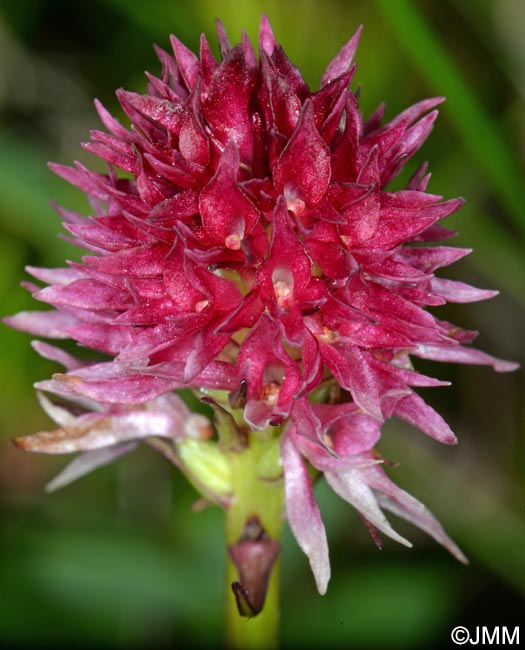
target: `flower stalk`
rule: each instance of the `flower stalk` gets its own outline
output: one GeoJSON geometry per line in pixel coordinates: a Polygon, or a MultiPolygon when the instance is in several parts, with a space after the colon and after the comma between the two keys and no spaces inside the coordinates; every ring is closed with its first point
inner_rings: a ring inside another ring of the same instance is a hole
{"type": "Polygon", "coordinates": [[[233,496],[226,510],[226,542],[228,550],[226,577],[226,633],[229,647],[237,649],[273,648],[277,646],[279,617],[279,585],[280,567],[279,563],[280,541],[284,511],[284,488],[279,452],[279,438],[269,431],[250,435],[249,445],[240,451],[233,451],[228,454],[231,463],[233,496]]]}

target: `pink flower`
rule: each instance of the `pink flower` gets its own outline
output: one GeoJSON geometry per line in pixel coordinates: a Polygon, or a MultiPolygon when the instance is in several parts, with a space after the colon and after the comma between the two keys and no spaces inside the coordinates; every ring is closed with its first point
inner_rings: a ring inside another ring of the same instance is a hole
{"type": "MultiPolygon", "coordinates": [[[[132,451],[143,441],[164,455],[187,473],[191,473],[189,467],[184,467],[177,448],[187,440],[208,440],[213,434],[211,423],[204,415],[191,413],[181,397],[171,392],[145,403],[134,406],[98,403],[85,397],[71,397],[62,404],[55,403],[38,391],[38,399],[43,409],[58,426],[53,432],[44,431],[31,435],[16,437],[13,442],[19,447],[26,451],[50,454],[64,454],[82,452],[64,470],[47,485],[47,490],[52,491],[62,487],[92,471],[132,451]]],[[[45,357],[52,351],[51,347],[38,342],[35,346],[45,357]]]]}
{"type": "MultiPolygon", "coordinates": [[[[361,28],[326,67],[319,90],[312,92],[274,37],[266,17],[262,17],[258,59],[248,38],[231,48],[221,25],[218,30],[222,61],[217,61],[203,35],[199,58],[172,36],[173,56],[158,48],[163,71],[160,79],[149,74],[146,95],[119,90],[116,95],[132,126],[127,130],[96,101],[105,131],[93,131],[84,148],[108,163],[108,174],[94,172],[77,162],[74,168],[51,164],[53,171],[88,194],[94,213],[87,218],[59,208],[72,241],[89,253],[64,269],[27,269],[45,288],[31,285],[35,298],[54,307],[53,311],[22,313],[7,321],[16,328],[58,339],[68,338],[111,357],[107,362],[68,365],[70,370],[39,387],[112,407],[154,403],[173,390],[190,387],[228,392],[232,409],[242,408],[244,420],[253,432],[286,424],[281,437],[289,519],[300,545],[309,556],[321,591],[325,590],[329,570],[325,536],[303,457],[323,473],[334,490],[358,509],[375,537],[378,530],[406,544],[382,515],[381,506],[407,518],[464,558],[423,506],[390,482],[373,451],[383,420],[395,414],[441,442],[454,443],[456,438],[446,423],[412,388],[444,384],[420,374],[412,367],[412,357],[491,365],[499,372],[517,367],[467,346],[477,335],[439,319],[425,309],[447,303],[483,300],[497,293],[436,277],[435,271],[467,255],[471,250],[432,244],[455,234],[437,223],[463,204],[425,191],[430,177],[424,163],[401,192],[386,189],[428,137],[443,98],[425,99],[382,126],[383,108],[364,120],[350,84],[356,69],[353,59],[361,28]],[[335,404],[311,404],[320,401],[330,385],[341,389],[335,404]]],[[[47,355],[62,361],[61,353],[47,346],[47,355]]]]}
{"type": "Polygon", "coordinates": [[[382,548],[379,532],[408,547],[413,545],[394,530],[382,511],[384,509],[411,522],[445,546],[459,561],[467,563],[467,559],[454,542],[450,539],[434,516],[417,500],[390,481],[380,464],[384,462],[373,448],[380,437],[380,422],[361,412],[355,404],[349,403],[333,406],[322,404],[309,405],[305,400],[298,400],[294,406],[291,423],[281,442],[285,483],[287,518],[298,543],[309,559],[319,592],[324,595],[330,575],[330,567],[325,529],[313,493],[311,479],[302,455],[321,473],[335,492],[357,509],[376,544],[382,548]]]}

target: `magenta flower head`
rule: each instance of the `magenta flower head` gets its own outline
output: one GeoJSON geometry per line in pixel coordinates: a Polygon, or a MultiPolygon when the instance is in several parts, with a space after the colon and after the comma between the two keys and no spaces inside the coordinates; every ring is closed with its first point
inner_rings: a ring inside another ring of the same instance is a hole
{"type": "Polygon", "coordinates": [[[383,508],[416,524],[463,561],[464,556],[422,504],[390,482],[376,448],[384,420],[396,415],[444,444],[457,442],[448,425],[413,389],[446,384],[420,374],[412,364],[416,358],[490,365],[500,372],[517,367],[468,346],[476,335],[435,317],[426,307],[483,300],[496,294],[435,276],[435,272],[468,254],[470,250],[434,244],[455,234],[438,223],[460,207],[463,199],[447,200],[426,191],[430,176],[424,163],[401,192],[387,188],[430,135],[442,97],[424,100],[382,125],[382,107],[365,120],[351,86],[360,28],[328,65],[318,90],[312,92],[274,37],[266,16],[261,20],[258,56],[247,37],[232,48],[220,23],[218,29],[221,60],[217,61],[203,35],[198,57],[172,36],[173,54],[157,49],[163,70],[160,78],[148,74],[147,94],[118,90],[117,98],[132,127],[126,128],[96,101],[104,131],[94,130],[84,148],[107,163],[107,174],[52,163],[51,170],[87,194],[94,212],[87,217],[59,208],[72,242],[88,254],[62,269],[27,269],[45,288],[29,285],[36,298],[54,309],[16,315],[8,324],[39,336],[71,340],[108,356],[106,361],[81,362],[48,344],[36,343],[38,352],[63,364],[67,371],[37,386],[75,406],[73,410],[41,398],[60,430],[17,439],[19,445],[38,452],[85,452],[60,484],[126,451],[144,439],[182,468],[203,494],[225,507],[230,523],[229,545],[235,598],[242,614],[259,612],[278,551],[278,525],[283,507],[296,540],[309,558],[319,591],[324,594],[330,574],[326,535],[312,491],[312,475],[322,473],[335,492],[357,509],[377,542],[381,533],[409,546],[383,515],[383,508]],[[214,427],[201,415],[192,415],[176,391],[189,388],[214,409],[214,427]]]}

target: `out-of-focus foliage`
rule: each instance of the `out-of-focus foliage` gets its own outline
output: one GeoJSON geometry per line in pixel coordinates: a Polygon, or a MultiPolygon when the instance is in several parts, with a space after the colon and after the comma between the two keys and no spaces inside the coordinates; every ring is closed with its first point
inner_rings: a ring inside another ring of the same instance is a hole
{"type": "MultiPolygon", "coordinates": [[[[499,356],[524,361],[525,258],[522,238],[525,228],[524,3],[519,0],[327,0],[322,3],[311,0],[191,0],[95,0],[83,3],[64,0],[3,1],[0,10],[0,295],[3,315],[34,306],[20,286],[24,264],[54,266],[79,255],[57,236],[58,222],[48,200],[88,212],[82,197],[46,170],[45,161],[89,160],[77,144],[99,125],[91,99],[96,96],[117,111],[113,91],[120,86],[139,91],[145,88],[144,70],[159,71],[151,43],[168,47],[170,31],[195,50],[202,30],[213,43],[214,17],[220,16],[234,41],[243,27],[255,38],[260,12],[268,12],[278,38],[313,87],[328,60],[362,22],[366,26],[357,56],[362,105],[367,113],[386,100],[388,118],[426,95],[448,96],[434,132],[422,151],[434,175],[429,189],[449,197],[464,195],[468,204],[446,224],[460,231],[456,244],[474,247],[475,253],[458,265],[462,279],[503,292],[501,296],[484,304],[442,308],[441,317],[482,332],[478,345],[499,356]]],[[[2,327],[0,367],[0,579],[0,645],[9,642],[61,645],[92,642],[112,646],[176,647],[184,641],[215,647],[222,642],[223,549],[221,514],[216,508],[192,513],[195,493],[164,463],[145,448],[54,495],[44,496],[43,485],[67,461],[27,455],[8,446],[8,438],[47,426],[30,385],[57,370],[32,352],[27,337],[2,327]]],[[[356,515],[320,484],[317,490],[328,528],[334,572],[327,597],[318,597],[305,560],[286,533],[284,554],[282,635],[283,647],[431,648],[446,644],[453,625],[516,625],[522,611],[525,586],[525,524],[523,520],[524,396],[523,372],[499,376],[484,368],[432,366],[428,371],[453,381],[454,386],[428,396],[459,434],[460,447],[445,449],[396,421],[388,426],[379,450],[402,465],[391,470],[398,482],[431,507],[472,560],[469,567],[460,566],[414,529],[401,529],[416,545],[412,552],[389,543],[379,555],[356,515]]]]}

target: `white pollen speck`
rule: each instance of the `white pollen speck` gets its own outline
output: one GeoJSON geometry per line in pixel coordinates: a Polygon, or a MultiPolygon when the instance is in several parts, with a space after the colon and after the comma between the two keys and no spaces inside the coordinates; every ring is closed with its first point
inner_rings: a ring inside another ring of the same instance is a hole
{"type": "Polygon", "coordinates": [[[235,234],[228,235],[225,240],[225,245],[228,249],[233,250],[240,250],[241,246],[242,236],[237,233],[233,233],[235,234]]]}
{"type": "Polygon", "coordinates": [[[198,301],[194,306],[195,312],[198,313],[202,312],[208,305],[209,304],[209,300],[204,300],[198,301]]]}

